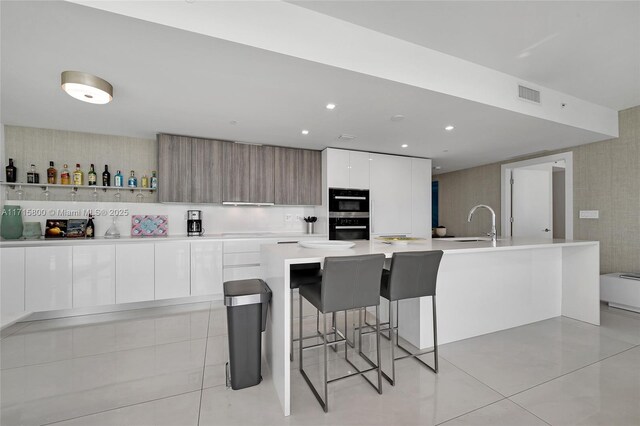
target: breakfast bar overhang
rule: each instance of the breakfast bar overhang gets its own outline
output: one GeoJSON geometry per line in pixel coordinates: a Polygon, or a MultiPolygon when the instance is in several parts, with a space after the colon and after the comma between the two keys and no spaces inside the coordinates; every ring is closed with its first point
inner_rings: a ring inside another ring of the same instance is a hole
{"type": "MultiPolygon", "coordinates": [[[[439,345],[560,316],[564,316],[596,325],[600,325],[599,294],[599,242],[586,241],[548,240],[524,238],[509,238],[496,241],[456,241],[426,240],[405,245],[393,245],[374,240],[357,242],[353,248],[345,250],[307,249],[295,244],[263,245],[261,249],[261,275],[274,293],[265,338],[267,372],[275,388],[285,416],[291,414],[290,373],[290,300],[289,273],[291,264],[323,262],[326,256],[343,256],[382,253],[390,259],[394,252],[409,251],[444,250],[437,283],[438,337],[439,345]]],[[[400,336],[422,350],[432,345],[432,328],[431,301],[427,298],[404,301],[400,306],[400,336]]]]}

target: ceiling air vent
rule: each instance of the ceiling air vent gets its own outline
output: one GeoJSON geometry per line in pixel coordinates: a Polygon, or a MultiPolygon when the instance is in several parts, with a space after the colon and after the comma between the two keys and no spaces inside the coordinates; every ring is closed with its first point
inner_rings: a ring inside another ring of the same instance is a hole
{"type": "Polygon", "coordinates": [[[356,136],[348,134],[341,134],[338,136],[338,140],[345,141],[351,141],[355,139],[356,137],[356,136]]]}
{"type": "Polygon", "coordinates": [[[540,104],[540,91],[536,90],[520,85],[518,85],[518,97],[523,100],[540,104]]]}

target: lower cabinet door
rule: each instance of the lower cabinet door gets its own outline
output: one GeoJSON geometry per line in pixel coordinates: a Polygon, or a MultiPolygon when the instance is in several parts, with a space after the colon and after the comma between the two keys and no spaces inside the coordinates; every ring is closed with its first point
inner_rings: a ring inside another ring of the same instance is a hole
{"type": "Polygon", "coordinates": [[[115,245],[103,245],[87,246],[73,246],[73,307],[83,307],[115,304],[116,282],[115,245]]]}
{"type": "Polygon", "coordinates": [[[25,301],[24,297],[25,281],[25,248],[0,248],[0,313],[1,317],[0,324],[3,326],[19,318],[25,311],[25,301]]]}
{"type": "Polygon", "coordinates": [[[198,242],[196,243],[191,243],[191,257],[190,261],[191,265],[191,296],[206,295],[223,295],[222,279],[223,261],[223,242],[198,242]]]}
{"type": "Polygon", "coordinates": [[[185,297],[190,295],[190,273],[191,269],[190,256],[190,243],[186,242],[164,242],[155,244],[155,299],[165,299],[170,298],[185,297]]]}
{"type": "Polygon", "coordinates": [[[30,247],[25,249],[25,303],[26,311],[34,312],[72,308],[72,247],[59,247],[30,247]]]}
{"type": "Polygon", "coordinates": [[[155,256],[153,243],[133,243],[131,244],[117,244],[115,249],[116,263],[116,303],[122,303],[146,301],[154,300],[154,258],[155,256]]]}

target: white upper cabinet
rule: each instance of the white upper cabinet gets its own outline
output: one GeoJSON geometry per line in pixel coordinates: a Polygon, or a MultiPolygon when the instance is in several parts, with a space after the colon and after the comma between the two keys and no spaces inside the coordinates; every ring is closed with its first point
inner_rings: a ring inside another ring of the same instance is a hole
{"type": "Polygon", "coordinates": [[[191,266],[191,296],[210,295],[223,295],[223,242],[195,242],[191,244],[191,256],[190,260],[191,266]]]}
{"type": "Polygon", "coordinates": [[[116,258],[116,303],[125,303],[154,300],[154,282],[155,278],[154,267],[155,262],[154,243],[136,243],[134,244],[117,244],[115,252],[116,258]]]}
{"type": "Polygon", "coordinates": [[[370,165],[372,173],[370,175],[371,221],[371,235],[410,235],[412,231],[412,159],[408,157],[395,156],[378,154],[370,154],[371,158],[370,165]]]}
{"type": "Polygon", "coordinates": [[[25,303],[26,311],[32,312],[72,308],[72,247],[30,247],[25,249],[26,272],[25,277],[25,303]]]}
{"type": "Polygon", "coordinates": [[[164,242],[155,244],[155,300],[162,299],[185,297],[190,295],[190,273],[191,269],[190,256],[190,242],[164,242]]]}
{"type": "Polygon", "coordinates": [[[349,188],[360,189],[370,189],[370,154],[366,152],[349,151],[349,188]]]}
{"type": "Polygon", "coordinates": [[[431,236],[431,211],[432,207],[431,202],[432,187],[431,174],[431,160],[427,159],[411,158],[412,186],[412,237],[418,237],[427,238],[431,236]]]}
{"type": "Polygon", "coordinates": [[[116,281],[115,245],[101,245],[89,246],[73,246],[73,307],[83,307],[105,305],[115,303],[116,281]]]}
{"type": "Polygon", "coordinates": [[[25,285],[25,248],[2,248],[0,252],[0,312],[1,318],[0,325],[4,326],[20,317],[25,311],[24,287],[25,285]]]}
{"type": "Polygon", "coordinates": [[[349,177],[349,151],[332,149],[327,149],[327,182],[329,188],[350,188],[349,177]]]}
{"type": "Polygon", "coordinates": [[[369,189],[370,185],[370,166],[369,164],[370,154],[366,152],[352,151],[333,149],[327,149],[327,180],[328,188],[342,188],[369,189]]]}

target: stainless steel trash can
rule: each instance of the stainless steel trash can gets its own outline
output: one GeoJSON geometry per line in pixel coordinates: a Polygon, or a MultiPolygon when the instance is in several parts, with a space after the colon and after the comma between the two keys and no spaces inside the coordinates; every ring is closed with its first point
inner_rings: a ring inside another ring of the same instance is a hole
{"type": "Polygon", "coordinates": [[[271,291],[266,283],[260,279],[248,279],[244,280],[229,281],[224,283],[224,300],[227,312],[229,351],[229,364],[231,388],[235,390],[257,385],[261,382],[261,334],[266,328],[266,323],[268,304],[271,298],[271,291]]]}

